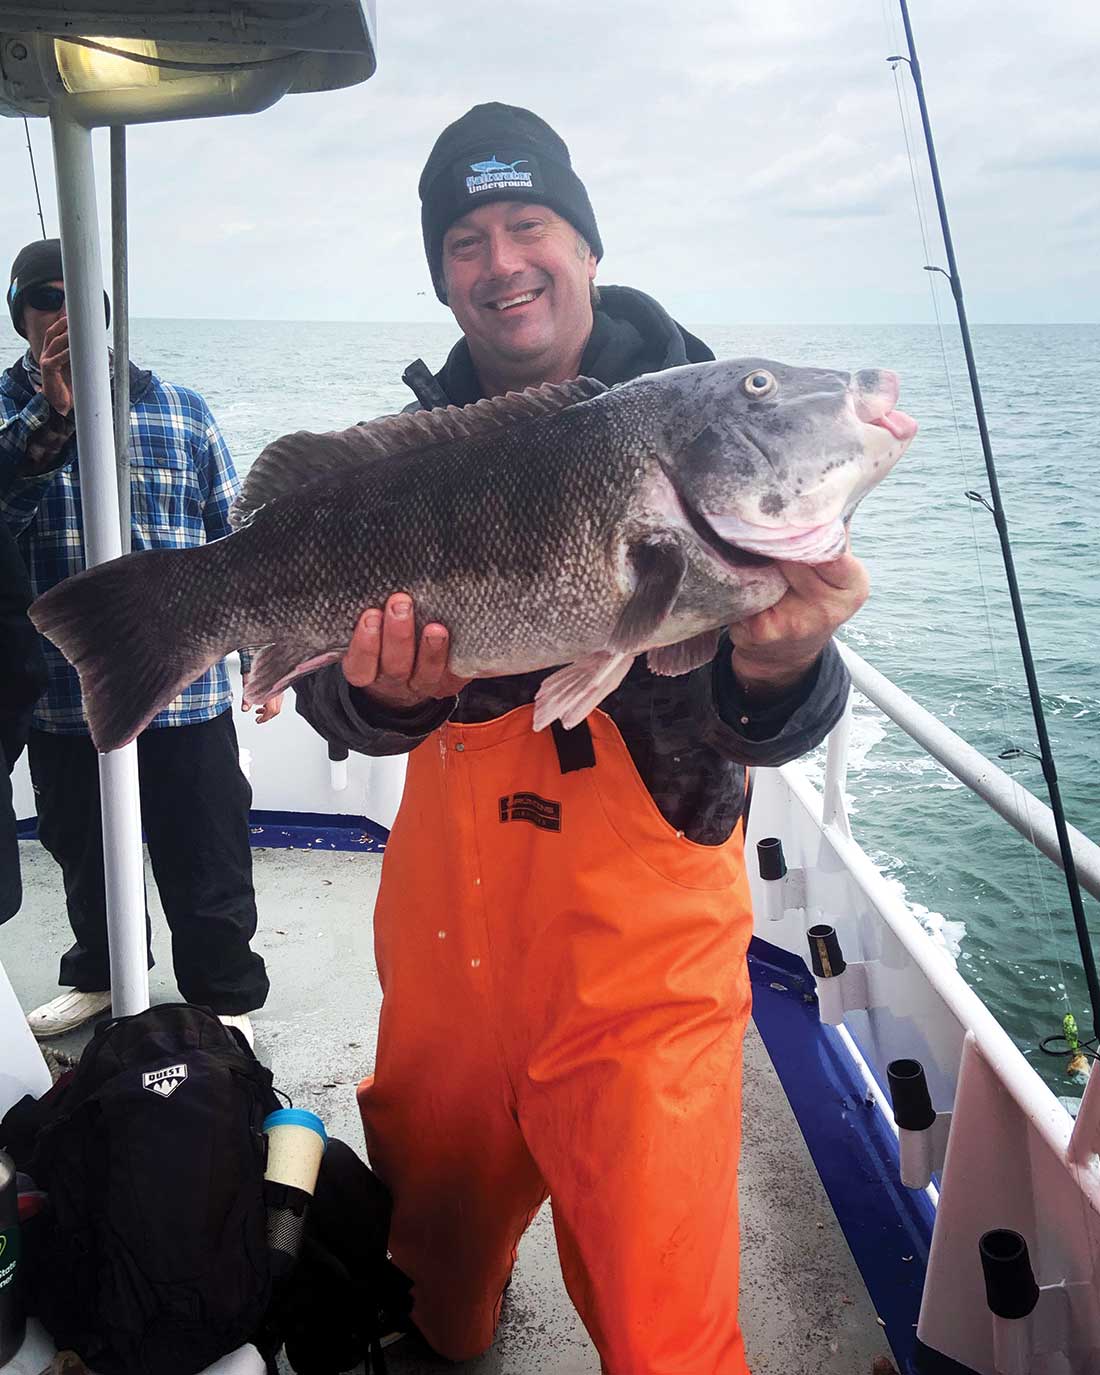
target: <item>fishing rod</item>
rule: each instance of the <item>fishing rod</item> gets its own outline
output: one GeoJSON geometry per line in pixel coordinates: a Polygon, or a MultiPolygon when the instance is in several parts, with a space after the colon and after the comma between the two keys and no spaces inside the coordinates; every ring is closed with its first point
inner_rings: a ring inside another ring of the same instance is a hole
{"type": "MultiPolygon", "coordinates": [[[[978,493],[967,493],[968,498],[980,502],[993,516],[999,539],[1040,753],[1039,757],[1050,800],[1068,893],[1091,1005],[1094,1042],[1100,1034],[1100,986],[1042,702],[1016,572],[1006,516],[989,435],[958,268],[907,0],[899,0],[909,55],[896,54],[887,59],[894,67],[899,62],[907,62],[916,91],[949,270],[926,264],[925,271],[942,273],[949,281],[956,308],[990,492],[990,502],[978,493]]],[[[1008,757],[1027,751],[1008,751],[1008,757]]]]}
{"type": "Polygon", "coordinates": [[[25,115],[23,120],[30,163],[37,205],[38,215],[42,231],[42,239],[46,239],[47,235],[45,226],[34,155],[29,132],[29,124],[25,115]]]}

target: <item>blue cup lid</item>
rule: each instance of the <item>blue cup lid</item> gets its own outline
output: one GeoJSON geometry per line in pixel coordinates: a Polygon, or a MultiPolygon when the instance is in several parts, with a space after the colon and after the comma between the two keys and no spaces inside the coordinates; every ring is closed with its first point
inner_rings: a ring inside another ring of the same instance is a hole
{"type": "Polygon", "coordinates": [[[276,1110],[268,1115],[263,1122],[263,1129],[266,1133],[275,1127],[286,1125],[300,1126],[315,1131],[321,1138],[327,1148],[328,1139],[322,1119],[311,1111],[295,1108],[276,1110]]]}

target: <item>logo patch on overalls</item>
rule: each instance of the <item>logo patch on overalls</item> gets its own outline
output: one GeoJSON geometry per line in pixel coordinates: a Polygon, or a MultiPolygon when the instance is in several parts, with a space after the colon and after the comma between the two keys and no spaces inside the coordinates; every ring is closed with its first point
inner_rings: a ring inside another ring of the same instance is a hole
{"type": "Polygon", "coordinates": [[[527,821],[540,829],[561,832],[561,818],[562,808],[559,802],[546,799],[532,792],[518,792],[499,799],[499,816],[502,823],[512,821],[527,821]]]}
{"type": "Polygon", "coordinates": [[[188,1069],[186,1064],[178,1064],[161,1070],[147,1072],[143,1073],[142,1078],[143,1087],[163,1098],[170,1096],[186,1079],[188,1075],[188,1069]]]}

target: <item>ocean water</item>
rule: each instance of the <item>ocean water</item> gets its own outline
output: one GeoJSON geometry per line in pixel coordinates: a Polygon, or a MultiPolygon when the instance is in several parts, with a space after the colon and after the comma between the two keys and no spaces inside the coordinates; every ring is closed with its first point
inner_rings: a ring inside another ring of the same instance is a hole
{"type": "MultiPolygon", "coordinates": [[[[935,326],[716,326],[686,322],[722,356],[746,354],[845,368],[888,366],[902,375],[902,406],[919,420],[922,431],[893,475],[863,503],[853,522],[853,547],[870,569],[873,597],[842,635],[861,655],[990,758],[1011,745],[1034,751],[1035,737],[992,517],[963,493],[988,490],[961,353],[953,327],[944,346],[935,326]]],[[[1078,828],[1100,840],[1100,570],[1096,533],[1100,525],[1100,325],[976,326],[974,336],[987,413],[1067,816],[1078,828]]],[[[960,969],[1058,1093],[1080,1092],[1064,1075],[1062,1062],[1039,1053],[1038,1040],[1060,1030],[1063,1013],[1073,1010],[1083,1030],[1092,1023],[1062,874],[867,702],[858,702],[848,785],[854,834],[889,877],[899,883],[917,915],[957,956],[960,969]]],[[[446,326],[147,320],[132,321],[132,356],[167,379],[192,385],[206,395],[243,472],[267,442],[288,430],[338,428],[402,406],[409,397],[399,375],[417,355],[438,368],[455,334],[446,326]]],[[[1001,766],[1045,801],[1039,762],[1025,755],[1001,766]]],[[[1086,896],[1086,908],[1100,946],[1099,906],[1086,896]]]]}

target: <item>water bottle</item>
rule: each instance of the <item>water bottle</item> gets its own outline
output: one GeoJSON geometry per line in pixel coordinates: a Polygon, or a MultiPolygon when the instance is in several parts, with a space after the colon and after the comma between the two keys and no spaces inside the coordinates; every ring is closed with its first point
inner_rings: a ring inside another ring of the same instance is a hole
{"type": "Polygon", "coordinates": [[[288,1278],[296,1261],[327,1138],[322,1120],[313,1113],[299,1109],[280,1109],[268,1115],[263,1125],[267,1140],[267,1161],[264,1178],[264,1193],[267,1210],[269,1256],[273,1281],[278,1285],[288,1278]]]}
{"type": "Polygon", "coordinates": [[[22,1345],[25,1332],[25,1316],[19,1279],[19,1265],[21,1254],[21,1237],[18,1219],[18,1200],[15,1164],[5,1152],[0,1151],[0,1367],[12,1360],[22,1345]]]}

